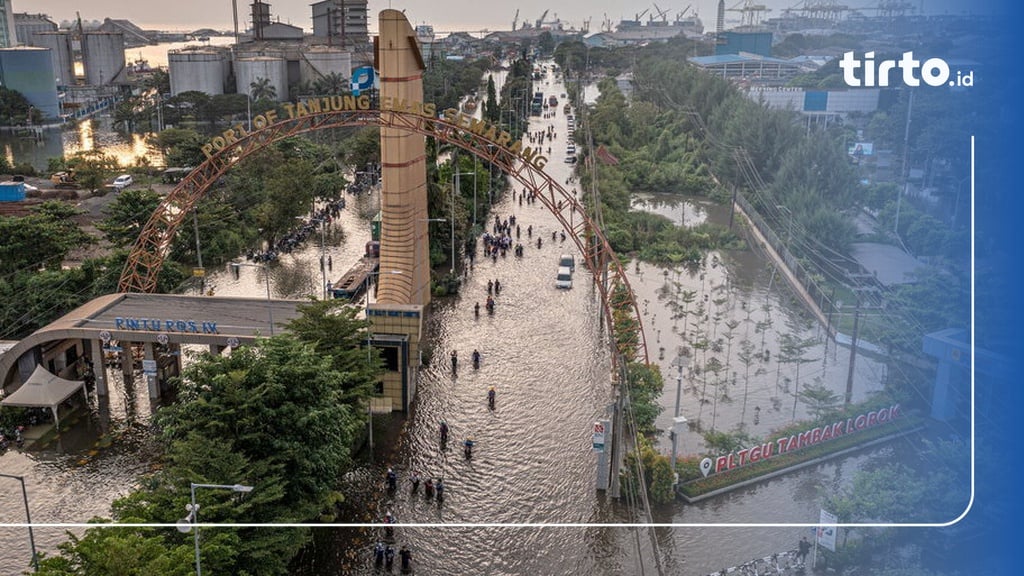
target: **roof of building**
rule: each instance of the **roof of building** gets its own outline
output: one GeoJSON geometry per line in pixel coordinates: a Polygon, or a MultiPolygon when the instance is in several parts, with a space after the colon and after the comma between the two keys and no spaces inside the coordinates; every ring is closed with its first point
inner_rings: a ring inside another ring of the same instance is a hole
{"type": "Polygon", "coordinates": [[[724,65],[736,63],[753,62],[761,62],[781,64],[787,64],[795,66],[798,65],[788,60],[749,54],[727,54],[704,56],[690,57],[688,60],[699,66],[709,67],[719,65],[724,65]]]}
{"type": "Polygon", "coordinates": [[[236,341],[241,344],[252,342],[257,337],[271,335],[270,317],[277,328],[299,316],[298,306],[306,301],[256,298],[242,298],[131,293],[116,293],[99,297],[75,309],[20,341],[0,356],[0,382],[4,381],[19,357],[34,346],[47,342],[75,338],[88,339],[107,338],[111,340],[142,342],[160,341],[164,337],[171,343],[185,343],[227,346],[236,341]]]}

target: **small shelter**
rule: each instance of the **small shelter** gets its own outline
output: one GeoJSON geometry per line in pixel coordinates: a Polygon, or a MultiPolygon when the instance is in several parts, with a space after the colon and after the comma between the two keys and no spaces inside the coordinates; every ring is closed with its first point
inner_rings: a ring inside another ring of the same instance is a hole
{"type": "Polygon", "coordinates": [[[48,407],[53,413],[55,424],[59,426],[59,419],[57,407],[63,402],[80,390],[87,399],[87,394],[84,381],[74,381],[63,379],[51,373],[39,364],[32,374],[24,384],[15,391],[2,399],[0,405],[19,407],[48,407]]]}

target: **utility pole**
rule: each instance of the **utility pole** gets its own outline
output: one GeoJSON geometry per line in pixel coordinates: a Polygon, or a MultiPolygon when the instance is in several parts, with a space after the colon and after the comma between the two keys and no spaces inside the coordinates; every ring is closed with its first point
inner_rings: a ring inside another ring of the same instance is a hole
{"type": "Polygon", "coordinates": [[[905,125],[903,159],[902,173],[903,177],[903,187],[898,195],[895,218],[894,233],[899,239],[899,231],[898,231],[902,198],[907,191],[909,178],[908,166],[909,146],[909,137],[914,91],[909,91],[907,113],[907,117],[905,125]]]}
{"type": "Polygon", "coordinates": [[[858,293],[856,304],[850,355],[845,395],[845,405],[850,405],[852,401],[854,370],[857,347],[858,332],[859,326],[860,298],[858,293]]]}

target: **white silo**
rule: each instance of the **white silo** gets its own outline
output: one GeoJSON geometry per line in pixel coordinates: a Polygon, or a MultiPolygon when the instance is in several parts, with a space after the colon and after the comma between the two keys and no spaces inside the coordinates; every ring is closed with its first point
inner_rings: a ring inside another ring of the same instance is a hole
{"type": "Polygon", "coordinates": [[[186,91],[200,91],[212,96],[224,93],[224,87],[227,74],[227,65],[225,53],[217,50],[203,49],[184,49],[168,51],[168,59],[171,93],[174,96],[186,91]]]}
{"type": "Polygon", "coordinates": [[[59,86],[74,85],[75,81],[74,63],[72,47],[72,35],[67,32],[34,32],[30,39],[30,45],[50,49],[55,78],[59,86]]]}
{"type": "Polygon", "coordinates": [[[262,83],[265,78],[268,84],[273,87],[276,101],[285,101],[289,98],[287,78],[287,67],[286,60],[278,57],[261,56],[250,58],[240,58],[235,60],[235,67],[236,85],[238,93],[245,94],[251,91],[254,84],[262,83]]]}
{"type": "Polygon", "coordinates": [[[124,36],[120,33],[89,32],[82,35],[81,42],[82,53],[86,84],[95,86],[127,84],[127,74],[125,56],[124,36]]]}
{"type": "Polygon", "coordinates": [[[313,83],[322,78],[334,74],[339,74],[347,80],[351,80],[351,52],[335,49],[314,49],[302,53],[300,57],[301,71],[301,78],[303,82],[313,83]]]}

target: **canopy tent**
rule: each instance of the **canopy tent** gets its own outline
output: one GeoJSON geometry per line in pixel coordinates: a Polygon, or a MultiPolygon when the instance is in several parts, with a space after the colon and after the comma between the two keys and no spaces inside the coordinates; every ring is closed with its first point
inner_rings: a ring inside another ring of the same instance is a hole
{"type": "Polygon", "coordinates": [[[84,381],[72,381],[61,378],[51,373],[39,364],[27,381],[18,389],[1,400],[0,405],[6,406],[29,407],[49,407],[54,415],[55,424],[59,424],[57,406],[80,390],[87,396],[85,385],[84,381]]]}

